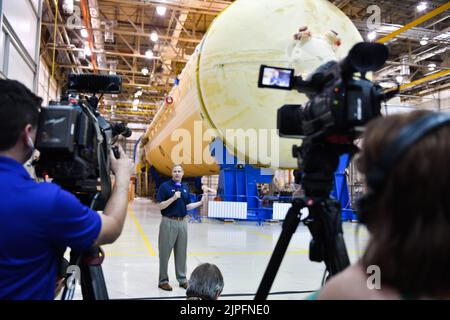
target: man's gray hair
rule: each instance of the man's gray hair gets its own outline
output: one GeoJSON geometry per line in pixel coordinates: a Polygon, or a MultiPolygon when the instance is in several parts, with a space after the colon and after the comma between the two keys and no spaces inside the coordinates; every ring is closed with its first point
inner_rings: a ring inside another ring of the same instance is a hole
{"type": "Polygon", "coordinates": [[[216,300],[222,291],[224,286],[223,277],[219,269],[216,265],[208,263],[203,263],[195,268],[191,275],[188,283],[188,287],[186,292],[187,298],[200,298],[204,300],[216,300]]]}

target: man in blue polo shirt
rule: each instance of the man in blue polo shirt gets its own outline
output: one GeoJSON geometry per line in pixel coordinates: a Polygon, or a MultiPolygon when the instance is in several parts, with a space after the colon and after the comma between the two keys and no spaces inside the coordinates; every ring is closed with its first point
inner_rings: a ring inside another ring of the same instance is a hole
{"type": "Polygon", "coordinates": [[[187,223],[185,219],[188,210],[192,210],[201,206],[205,196],[204,194],[202,200],[194,203],[190,203],[189,187],[181,182],[184,172],[181,165],[175,165],[172,169],[172,179],[164,183],[158,188],[157,199],[162,216],[159,232],[159,258],[160,262],[159,279],[159,288],[168,291],[173,290],[169,283],[168,272],[168,263],[172,249],[174,250],[174,254],[176,277],[180,287],[186,289],[188,284],[186,276],[187,236],[187,223]]]}
{"type": "Polygon", "coordinates": [[[120,158],[116,159],[111,152],[111,167],[116,176],[114,189],[102,215],[81,204],[75,196],[52,183],[35,183],[23,166],[33,153],[40,107],[42,100],[20,83],[12,80],[0,80],[0,262],[0,299],[54,299],[59,263],[61,256],[67,247],[81,251],[87,250],[91,247],[114,242],[121,233],[127,211],[129,178],[132,172],[132,162],[120,148],[120,158]]]}

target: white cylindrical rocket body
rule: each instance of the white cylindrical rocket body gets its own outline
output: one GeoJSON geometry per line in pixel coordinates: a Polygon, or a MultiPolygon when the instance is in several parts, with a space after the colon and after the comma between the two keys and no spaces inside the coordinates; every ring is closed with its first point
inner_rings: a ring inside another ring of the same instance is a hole
{"type": "Polygon", "coordinates": [[[159,172],[169,176],[173,163],[183,164],[186,176],[197,176],[217,174],[220,168],[209,152],[209,144],[216,136],[223,141],[228,151],[242,161],[256,166],[278,168],[296,168],[296,161],[291,154],[292,144],[301,144],[300,140],[279,138],[276,133],[277,109],[285,104],[305,104],[308,97],[295,91],[258,88],[260,65],[265,65],[295,69],[295,73],[305,77],[326,61],[343,59],[355,43],[362,41],[360,34],[347,16],[327,0],[237,0],[217,17],[178,78],[180,83],[172,89],[166,102],[161,106],[146,134],[148,141],[145,146],[146,158],[159,172]],[[293,35],[299,32],[299,27],[307,26],[297,39],[293,35]]]}

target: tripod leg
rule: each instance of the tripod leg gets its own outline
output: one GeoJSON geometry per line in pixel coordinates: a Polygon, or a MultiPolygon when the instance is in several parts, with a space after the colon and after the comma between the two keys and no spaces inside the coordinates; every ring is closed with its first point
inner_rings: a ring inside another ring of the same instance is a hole
{"type": "Polygon", "coordinates": [[[85,300],[108,300],[109,298],[101,265],[91,266],[84,265],[81,270],[82,272],[81,283],[83,298],[85,300]]]}
{"type": "Polygon", "coordinates": [[[289,209],[283,224],[283,228],[274,250],[259,287],[255,296],[255,300],[265,300],[269,293],[274,280],[293,234],[296,230],[300,221],[300,211],[301,207],[298,202],[294,201],[292,207],[289,209]]]}
{"type": "MultiPolygon", "coordinates": [[[[330,237],[325,241],[329,242],[326,244],[327,250],[326,249],[327,254],[325,257],[325,262],[329,271],[331,277],[332,276],[340,272],[350,265],[350,261],[348,256],[346,247],[342,231],[342,226],[340,220],[340,215],[338,215],[339,225],[329,226],[332,230],[325,230],[325,232],[330,232],[330,237]]],[[[337,224],[338,222],[331,222],[337,224]]]]}
{"type": "Polygon", "coordinates": [[[310,249],[310,260],[318,262],[324,261],[330,276],[334,275],[346,268],[350,264],[343,236],[342,225],[340,214],[339,205],[334,199],[326,199],[318,202],[314,208],[311,209],[312,217],[305,223],[308,227],[313,237],[312,243],[314,244],[310,249]]]}
{"type": "MultiPolygon", "coordinates": [[[[101,265],[104,259],[104,251],[99,247],[92,247],[90,251],[83,254],[80,261],[81,277],[81,284],[83,299],[86,300],[107,300],[109,299],[105,281],[101,265]]],[[[93,196],[90,206],[92,210],[96,210],[100,209],[101,211],[105,206],[105,200],[99,192],[93,196]]]]}
{"type": "Polygon", "coordinates": [[[104,256],[103,251],[99,248],[92,248],[91,252],[89,253],[81,259],[80,270],[81,268],[81,283],[83,298],[85,300],[107,300],[109,299],[105,281],[101,265],[104,256]]]}

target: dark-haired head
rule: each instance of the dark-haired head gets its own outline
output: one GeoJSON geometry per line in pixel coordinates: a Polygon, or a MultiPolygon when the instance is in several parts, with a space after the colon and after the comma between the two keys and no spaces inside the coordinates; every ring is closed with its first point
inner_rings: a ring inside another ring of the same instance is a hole
{"type": "MultiPolygon", "coordinates": [[[[21,83],[15,80],[1,79],[0,82],[0,152],[4,153],[7,152],[23,142],[24,145],[32,145],[35,137],[42,100],[21,83]]],[[[24,148],[18,148],[21,150],[24,148]]]]}
{"type": "MultiPolygon", "coordinates": [[[[380,267],[382,283],[391,286],[406,295],[436,297],[450,294],[450,171],[448,167],[450,160],[450,125],[445,125],[427,134],[405,151],[389,171],[384,187],[375,193],[375,200],[372,204],[366,224],[372,235],[362,259],[363,266],[376,265],[380,267]]],[[[400,130],[430,112],[421,110],[409,113],[389,116],[375,120],[368,125],[361,154],[357,162],[358,169],[366,176],[380,160],[380,157],[388,144],[396,138],[400,130]]]]}

